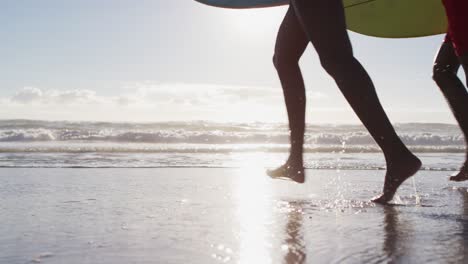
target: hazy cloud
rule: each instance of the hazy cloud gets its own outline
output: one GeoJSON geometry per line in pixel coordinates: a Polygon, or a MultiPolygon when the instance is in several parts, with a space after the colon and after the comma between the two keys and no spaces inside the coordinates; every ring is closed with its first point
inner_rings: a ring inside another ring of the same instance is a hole
{"type": "Polygon", "coordinates": [[[269,104],[274,101],[282,100],[282,92],[280,88],[261,87],[239,86],[218,85],[210,84],[157,84],[149,83],[137,83],[125,86],[125,91],[129,93],[125,96],[133,96],[132,103],[157,104],[180,104],[188,106],[205,107],[217,106],[229,104],[242,104],[246,103],[269,104]]]}
{"type": "MultiPolygon", "coordinates": [[[[112,95],[98,95],[95,91],[84,89],[62,90],[50,90],[33,87],[25,87],[19,90],[10,97],[0,99],[10,103],[24,105],[64,105],[68,106],[77,105],[89,105],[129,107],[159,107],[164,106],[176,109],[185,108],[192,110],[197,109],[205,111],[215,108],[234,108],[242,106],[250,105],[258,107],[266,107],[283,102],[283,95],[281,88],[219,85],[211,84],[186,84],[182,83],[164,84],[159,84],[148,82],[126,85],[120,94],[112,95]]],[[[323,95],[313,93],[311,97],[320,97],[323,95]]]]}
{"type": "Polygon", "coordinates": [[[10,102],[24,104],[82,104],[99,103],[106,100],[105,98],[100,98],[96,96],[96,92],[91,90],[48,90],[41,90],[40,88],[32,87],[25,87],[15,93],[9,100],[10,102]]]}
{"type": "MultiPolygon", "coordinates": [[[[123,86],[119,93],[108,95],[98,94],[95,90],[81,89],[57,90],[44,89],[36,87],[25,87],[15,92],[10,96],[1,98],[0,118],[21,118],[75,120],[139,121],[190,120],[239,121],[243,122],[256,121],[287,122],[287,117],[284,102],[283,93],[280,87],[239,86],[208,84],[165,83],[141,82],[123,86]]],[[[308,104],[308,113],[307,117],[309,122],[342,123],[355,123],[359,122],[349,105],[344,101],[330,100],[330,95],[311,90],[307,92],[307,98],[312,102],[308,104]]],[[[447,109],[432,108],[423,108],[407,109],[390,107],[386,109],[392,121],[397,122],[408,122],[416,120],[423,122],[451,122],[453,118],[447,109]]]]}
{"type": "Polygon", "coordinates": [[[95,91],[87,90],[72,90],[68,91],[53,91],[49,94],[47,95],[49,96],[51,100],[55,100],[59,103],[99,103],[100,99],[96,96],[96,92],[95,91]]]}
{"type": "Polygon", "coordinates": [[[25,103],[23,104],[37,102],[41,100],[43,96],[43,92],[39,89],[34,87],[25,87],[19,91],[17,91],[13,97],[12,96],[11,101],[21,103],[25,103]]]}

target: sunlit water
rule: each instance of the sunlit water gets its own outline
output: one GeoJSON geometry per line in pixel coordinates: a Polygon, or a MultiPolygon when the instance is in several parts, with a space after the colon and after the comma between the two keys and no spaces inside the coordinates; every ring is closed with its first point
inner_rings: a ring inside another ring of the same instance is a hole
{"type": "MultiPolygon", "coordinates": [[[[289,138],[288,125],[283,123],[216,123],[203,121],[187,122],[135,123],[45,121],[29,120],[0,120],[0,167],[41,167],[52,168],[75,167],[112,168],[133,167],[241,167],[246,159],[254,160],[257,166],[269,167],[276,166],[285,160],[289,146],[289,138]]],[[[322,169],[380,169],[385,166],[382,153],[363,125],[313,125],[309,124],[306,129],[304,150],[307,168],[322,169]]],[[[422,157],[425,170],[457,170],[463,161],[465,149],[463,136],[457,126],[446,124],[411,123],[395,125],[398,134],[408,147],[422,157]]]]}
{"type": "MultiPolygon", "coordinates": [[[[96,152],[76,152],[0,152],[0,168],[128,168],[157,168],[180,167],[223,168],[242,168],[249,162],[261,167],[275,167],[283,163],[287,158],[287,152],[272,153],[254,152],[202,153],[148,153],[96,152]]],[[[334,153],[304,153],[305,168],[317,169],[368,170],[379,170],[385,168],[385,161],[382,153],[358,153],[336,152],[334,153]]],[[[461,153],[415,153],[423,162],[423,170],[450,171],[459,169],[465,158],[465,154],[461,153]]]]}
{"type": "Polygon", "coordinates": [[[268,179],[253,159],[234,169],[220,168],[96,169],[0,169],[0,263],[250,263],[466,263],[468,259],[468,194],[465,183],[451,183],[447,181],[448,171],[421,171],[413,183],[410,179],[401,189],[396,200],[398,204],[394,206],[378,206],[368,201],[381,190],[384,171],[374,170],[306,170],[307,182],[302,185],[268,179]]]}

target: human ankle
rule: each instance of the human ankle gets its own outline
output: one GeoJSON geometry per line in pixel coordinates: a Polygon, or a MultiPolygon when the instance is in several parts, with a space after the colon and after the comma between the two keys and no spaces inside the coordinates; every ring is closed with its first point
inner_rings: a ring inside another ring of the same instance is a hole
{"type": "Polygon", "coordinates": [[[303,160],[302,155],[292,155],[288,158],[287,163],[288,165],[295,166],[302,166],[303,162],[303,160]]]}

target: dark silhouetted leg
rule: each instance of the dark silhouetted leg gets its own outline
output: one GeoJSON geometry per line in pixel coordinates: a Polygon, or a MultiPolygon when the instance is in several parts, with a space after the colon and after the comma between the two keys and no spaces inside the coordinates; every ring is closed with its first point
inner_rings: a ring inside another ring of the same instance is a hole
{"type": "MultiPolygon", "coordinates": [[[[446,41],[442,44],[435,61],[433,69],[433,78],[439,87],[446,99],[464,135],[466,143],[468,136],[468,93],[462,82],[458,77],[457,73],[461,63],[466,73],[468,73],[468,54],[458,57],[455,53],[453,46],[451,42],[446,41]]],[[[450,180],[455,181],[461,181],[468,180],[468,152],[464,163],[459,173],[451,177],[450,180]]]]}
{"type": "Polygon", "coordinates": [[[274,64],[279,76],[283,90],[288,116],[290,131],[290,142],[291,146],[290,155],[286,163],[282,166],[274,170],[270,170],[266,173],[274,178],[281,178],[293,180],[300,183],[304,183],[303,156],[303,146],[305,126],[306,96],[304,82],[299,65],[299,61],[309,42],[309,41],[297,19],[293,9],[291,6],[287,12],[278,32],[273,60],[274,64]]]}
{"type": "Polygon", "coordinates": [[[354,57],[351,44],[346,30],[345,15],[342,0],[290,0],[293,6],[305,33],[316,49],[323,67],[334,79],[343,94],[353,109],[384,153],[387,165],[383,194],[374,201],[385,204],[392,199],[398,187],[408,178],[415,174],[421,166],[421,161],[409,151],[397,135],[381,105],[372,82],[366,71],[354,57]]]}

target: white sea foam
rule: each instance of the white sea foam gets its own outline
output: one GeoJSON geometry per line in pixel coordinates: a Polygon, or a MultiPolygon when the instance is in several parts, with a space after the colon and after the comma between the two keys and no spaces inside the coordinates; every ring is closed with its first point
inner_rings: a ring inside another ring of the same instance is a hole
{"type": "MultiPolygon", "coordinates": [[[[193,144],[287,144],[289,139],[285,124],[264,124],[260,123],[246,124],[224,124],[201,122],[173,123],[126,123],[54,122],[18,120],[12,121],[0,121],[0,142],[65,142],[69,141],[138,143],[193,144]]],[[[447,151],[457,150],[464,147],[464,139],[456,126],[441,124],[404,124],[397,126],[400,136],[404,142],[410,146],[420,147],[426,149],[433,148],[437,151],[446,147],[447,151]]],[[[310,146],[326,147],[333,151],[335,146],[351,146],[356,149],[363,149],[376,144],[367,131],[362,126],[354,125],[316,125],[308,127],[304,142],[310,146]]]]}
{"type": "MultiPolygon", "coordinates": [[[[183,122],[151,123],[60,122],[17,120],[0,121],[0,167],[136,167],[197,166],[208,167],[241,166],[248,155],[259,153],[273,157],[264,166],[275,166],[283,160],[289,149],[287,124],[252,123],[248,124],[235,123],[183,122]]],[[[381,157],[379,148],[366,130],[361,125],[309,125],[305,137],[305,147],[306,159],[309,168],[346,169],[379,169],[385,166],[384,162],[374,157],[381,157]]],[[[418,153],[437,153],[438,157],[425,164],[425,169],[434,170],[456,170],[462,161],[465,150],[464,140],[459,130],[455,125],[439,124],[401,124],[396,126],[398,133],[409,148],[418,153]],[[443,159],[447,156],[457,159],[448,163],[443,159]]]]}

